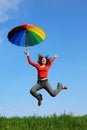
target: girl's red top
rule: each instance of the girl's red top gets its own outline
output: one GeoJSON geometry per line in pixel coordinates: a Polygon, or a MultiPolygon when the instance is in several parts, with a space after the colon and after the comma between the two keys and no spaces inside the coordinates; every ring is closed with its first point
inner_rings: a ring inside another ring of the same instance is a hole
{"type": "Polygon", "coordinates": [[[30,64],[36,68],[38,72],[38,79],[44,78],[48,78],[48,71],[52,64],[52,62],[57,58],[54,57],[50,59],[50,62],[45,66],[43,67],[42,68],[40,64],[35,63],[31,60],[30,56],[27,56],[28,62],[30,64]]]}

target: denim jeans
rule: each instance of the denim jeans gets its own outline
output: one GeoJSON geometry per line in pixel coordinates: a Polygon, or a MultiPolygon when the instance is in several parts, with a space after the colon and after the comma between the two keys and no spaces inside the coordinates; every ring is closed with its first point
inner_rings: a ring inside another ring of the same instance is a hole
{"type": "Polygon", "coordinates": [[[38,98],[40,94],[36,92],[41,89],[45,89],[52,97],[55,97],[63,88],[62,84],[58,83],[57,88],[53,90],[48,81],[48,79],[47,79],[43,81],[39,80],[37,81],[37,85],[36,83],[31,89],[30,92],[34,97],[38,99],[38,98]]]}

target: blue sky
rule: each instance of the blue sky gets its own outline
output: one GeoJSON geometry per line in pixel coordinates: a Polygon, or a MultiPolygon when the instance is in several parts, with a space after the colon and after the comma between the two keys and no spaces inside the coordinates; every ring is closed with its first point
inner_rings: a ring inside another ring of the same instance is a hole
{"type": "Polygon", "coordinates": [[[80,115],[87,114],[87,105],[86,101],[87,97],[87,43],[87,0],[50,0],[43,0],[45,1],[37,0],[25,0],[27,1],[21,0],[0,0],[0,115],[7,116],[21,116],[38,115],[42,116],[55,114],[59,115],[64,113],[64,110],[67,114],[72,113],[75,115],[80,115]],[[32,59],[35,62],[37,62],[37,57],[38,53],[45,55],[49,55],[50,58],[56,54],[58,55],[58,57],[53,64],[49,72],[49,81],[53,89],[55,89],[58,82],[60,82],[68,86],[68,90],[64,90],[59,93],[56,97],[52,97],[44,90],[40,90],[43,96],[43,102],[41,107],[37,107],[37,101],[29,92],[30,88],[36,83],[37,79],[37,73],[35,69],[31,66],[28,63],[24,52],[26,48],[22,47],[15,46],[10,43],[7,38],[7,35],[10,30],[16,26],[27,23],[36,25],[40,27],[44,30],[46,34],[46,38],[41,44],[28,48],[32,59]]]}

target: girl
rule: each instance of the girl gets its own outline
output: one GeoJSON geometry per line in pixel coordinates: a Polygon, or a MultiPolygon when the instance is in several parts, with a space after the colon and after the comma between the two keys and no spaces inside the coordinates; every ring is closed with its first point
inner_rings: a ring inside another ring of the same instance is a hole
{"type": "Polygon", "coordinates": [[[42,105],[41,104],[42,98],[42,94],[37,93],[37,91],[43,88],[44,89],[52,96],[55,97],[62,89],[66,89],[68,88],[60,83],[58,83],[57,88],[54,90],[53,90],[48,81],[48,71],[51,66],[53,62],[58,56],[56,55],[54,55],[54,57],[50,59],[50,58],[47,57],[49,56],[44,57],[40,55],[38,57],[38,64],[33,62],[32,61],[29,54],[28,50],[27,49],[24,53],[26,54],[29,65],[30,64],[36,68],[38,73],[38,77],[37,84],[36,84],[31,88],[30,92],[38,101],[38,106],[42,105]]]}

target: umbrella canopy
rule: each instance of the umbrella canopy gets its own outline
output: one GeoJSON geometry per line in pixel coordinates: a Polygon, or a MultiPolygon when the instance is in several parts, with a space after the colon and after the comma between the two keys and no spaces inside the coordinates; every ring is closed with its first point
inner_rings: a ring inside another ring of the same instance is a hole
{"type": "Polygon", "coordinates": [[[25,25],[21,25],[14,28],[9,32],[7,38],[8,36],[9,41],[13,44],[17,45],[18,46],[22,46],[26,47],[29,46],[33,46],[40,43],[44,40],[46,36],[44,31],[40,28],[36,26],[28,24],[23,24],[25,25]]]}

